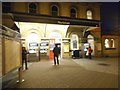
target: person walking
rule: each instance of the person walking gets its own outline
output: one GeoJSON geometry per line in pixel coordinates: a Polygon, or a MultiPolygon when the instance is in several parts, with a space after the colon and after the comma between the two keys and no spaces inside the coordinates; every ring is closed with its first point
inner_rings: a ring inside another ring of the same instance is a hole
{"type": "Polygon", "coordinates": [[[91,59],[92,59],[92,55],[91,55],[93,51],[91,48],[91,46],[89,46],[88,50],[87,48],[88,52],[88,58],[91,59]]]}
{"type": "Polygon", "coordinates": [[[25,69],[27,70],[28,69],[27,64],[27,51],[25,47],[22,47],[22,69],[24,69],[23,65],[24,65],[25,62],[25,69]]]}
{"type": "Polygon", "coordinates": [[[58,48],[57,44],[56,44],[53,50],[54,56],[54,65],[56,65],[56,60],[57,58],[57,63],[59,66],[59,62],[58,58],[60,54],[60,48],[58,48]]]}

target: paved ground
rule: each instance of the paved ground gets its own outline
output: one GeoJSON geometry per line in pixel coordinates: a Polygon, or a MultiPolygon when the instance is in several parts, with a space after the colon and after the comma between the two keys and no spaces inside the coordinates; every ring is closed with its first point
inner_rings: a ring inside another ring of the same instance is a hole
{"type": "Polygon", "coordinates": [[[86,59],[64,59],[60,60],[60,64],[59,66],[55,66],[53,65],[53,61],[46,60],[42,60],[39,62],[32,62],[32,64],[29,64],[29,70],[23,72],[23,77],[25,80],[23,83],[19,84],[18,84],[16,88],[118,88],[118,58],[93,58],[92,60],[86,59]]]}

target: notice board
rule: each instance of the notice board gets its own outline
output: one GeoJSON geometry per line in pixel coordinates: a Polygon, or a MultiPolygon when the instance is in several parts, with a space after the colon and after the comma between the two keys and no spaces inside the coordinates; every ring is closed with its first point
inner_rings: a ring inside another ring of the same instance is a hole
{"type": "Polygon", "coordinates": [[[14,40],[5,39],[4,44],[5,42],[4,46],[5,44],[4,48],[5,48],[3,52],[6,54],[4,54],[5,56],[5,67],[4,65],[5,69],[5,73],[7,73],[14,69],[18,67],[20,67],[21,63],[21,44],[18,42],[14,40]]]}

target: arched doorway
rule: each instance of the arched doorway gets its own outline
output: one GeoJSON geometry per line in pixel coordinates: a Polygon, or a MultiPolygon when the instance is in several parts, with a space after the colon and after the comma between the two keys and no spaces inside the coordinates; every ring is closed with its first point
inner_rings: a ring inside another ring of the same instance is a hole
{"type": "MultiPolygon", "coordinates": [[[[57,44],[61,51],[62,52],[61,45],[61,41],[62,37],[61,33],[57,32],[52,32],[49,34],[50,42],[53,42],[49,44],[51,45],[49,45],[50,47],[50,59],[53,59],[53,54],[52,50],[53,50],[55,44],[57,44]]],[[[62,57],[62,53],[61,53],[60,57],[62,57]]]]}
{"type": "Polygon", "coordinates": [[[38,44],[39,36],[36,34],[38,33],[32,32],[28,35],[28,36],[27,40],[28,44],[29,53],[38,53],[39,43],[38,44]]]}
{"type": "Polygon", "coordinates": [[[87,41],[90,45],[93,50],[93,53],[92,53],[94,56],[94,37],[92,35],[88,35],[87,37],[87,41]]]}
{"type": "Polygon", "coordinates": [[[28,51],[29,53],[28,57],[28,61],[39,61],[40,60],[39,47],[40,46],[39,43],[39,37],[37,33],[33,32],[32,31],[29,35],[28,33],[27,41],[28,45],[27,43],[28,47],[28,51]]]}

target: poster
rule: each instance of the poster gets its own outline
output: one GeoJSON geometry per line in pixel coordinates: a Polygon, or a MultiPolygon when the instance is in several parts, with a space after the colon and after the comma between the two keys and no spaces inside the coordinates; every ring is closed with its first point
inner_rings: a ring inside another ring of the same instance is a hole
{"type": "Polygon", "coordinates": [[[69,43],[64,43],[64,52],[69,52],[69,43]]]}

